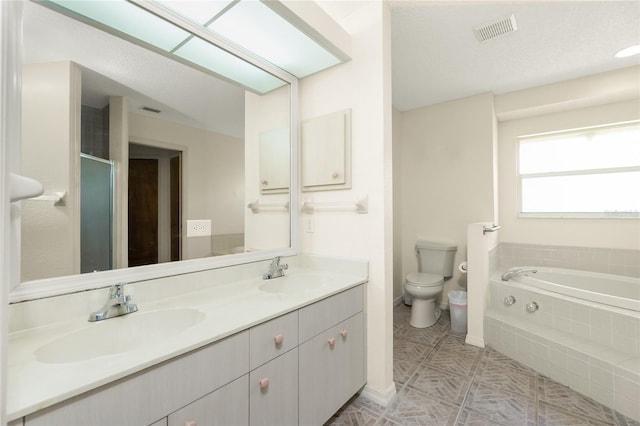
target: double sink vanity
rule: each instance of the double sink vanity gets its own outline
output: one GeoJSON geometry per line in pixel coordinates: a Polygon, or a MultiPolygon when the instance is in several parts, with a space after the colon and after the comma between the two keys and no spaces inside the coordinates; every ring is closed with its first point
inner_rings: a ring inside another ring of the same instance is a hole
{"type": "Polygon", "coordinates": [[[283,277],[262,280],[262,276],[269,268],[269,262],[259,262],[128,284],[122,289],[138,307],[138,311],[91,323],[86,318],[110,297],[108,288],[13,304],[10,309],[7,414],[10,425],[233,425],[321,425],[366,384],[364,299],[368,272],[368,262],[300,255],[284,259],[290,267],[283,277]]]}

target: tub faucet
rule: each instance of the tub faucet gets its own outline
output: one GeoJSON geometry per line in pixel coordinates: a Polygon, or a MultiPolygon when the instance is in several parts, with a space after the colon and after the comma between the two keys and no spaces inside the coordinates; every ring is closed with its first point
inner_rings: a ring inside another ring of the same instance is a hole
{"type": "Polygon", "coordinates": [[[284,276],[284,270],[288,269],[288,264],[285,263],[281,264],[279,255],[273,259],[273,260],[269,267],[269,271],[263,275],[263,279],[267,280],[268,279],[276,278],[284,276]]]}
{"type": "Polygon", "coordinates": [[[536,273],[538,269],[532,268],[513,268],[508,271],[502,274],[501,278],[503,281],[507,281],[513,277],[522,275],[526,273],[536,273]]]}
{"type": "Polygon", "coordinates": [[[99,310],[90,314],[88,321],[92,322],[99,321],[135,312],[139,309],[136,304],[130,303],[132,296],[124,294],[124,283],[119,283],[112,286],[109,291],[109,298],[103,307],[99,310]]]}

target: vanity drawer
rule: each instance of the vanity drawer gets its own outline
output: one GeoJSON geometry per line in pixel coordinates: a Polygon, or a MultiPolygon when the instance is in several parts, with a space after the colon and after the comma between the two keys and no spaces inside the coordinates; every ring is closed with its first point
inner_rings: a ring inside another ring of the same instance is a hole
{"type": "Polygon", "coordinates": [[[358,286],[337,294],[328,298],[315,303],[299,310],[299,342],[302,343],[310,339],[321,332],[331,327],[363,310],[364,299],[364,285],[358,285],[358,286]]]}
{"type": "Polygon", "coordinates": [[[250,368],[253,369],[298,346],[298,312],[294,311],[271,320],[250,329],[250,368]]]}

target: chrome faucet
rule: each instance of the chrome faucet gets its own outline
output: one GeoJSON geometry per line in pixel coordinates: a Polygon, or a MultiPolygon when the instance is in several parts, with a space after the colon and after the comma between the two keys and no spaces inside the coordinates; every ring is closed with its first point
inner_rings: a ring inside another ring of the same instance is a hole
{"type": "Polygon", "coordinates": [[[109,298],[103,307],[99,310],[90,314],[88,321],[92,322],[99,321],[135,312],[139,309],[136,304],[130,303],[132,296],[124,294],[124,283],[119,283],[112,286],[109,291],[109,298]]]}
{"type": "Polygon", "coordinates": [[[528,273],[536,273],[538,269],[532,268],[513,268],[508,271],[502,274],[501,278],[503,281],[507,281],[510,279],[515,276],[519,276],[528,273]]]}
{"type": "Polygon", "coordinates": [[[284,276],[284,270],[288,269],[288,264],[285,263],[281,264],[279,255],[273,259],[273,260],[269,267],[269,271],[263,275],[263,279],[267,280],[268,279],[276,278],[284,276]]]}

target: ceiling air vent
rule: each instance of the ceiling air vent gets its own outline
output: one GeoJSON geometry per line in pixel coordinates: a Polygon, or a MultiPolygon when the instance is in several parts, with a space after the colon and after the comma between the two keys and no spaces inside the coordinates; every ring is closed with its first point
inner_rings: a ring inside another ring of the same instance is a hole
{"type": "Polygon", "coordinates": [[[141,108],[142,110],[158,114],[162,111],[161,110],[153,108],[146,106],[141,106],[141,108]]]}
{"type": "Polygon", "coordinates": [[[473,30],[476,37],[480,42],[485,42],[500,37],[517,30],[517,25],[514,13],[509,16],[498,18],[483,24],[474,27],[473,30]]]}

